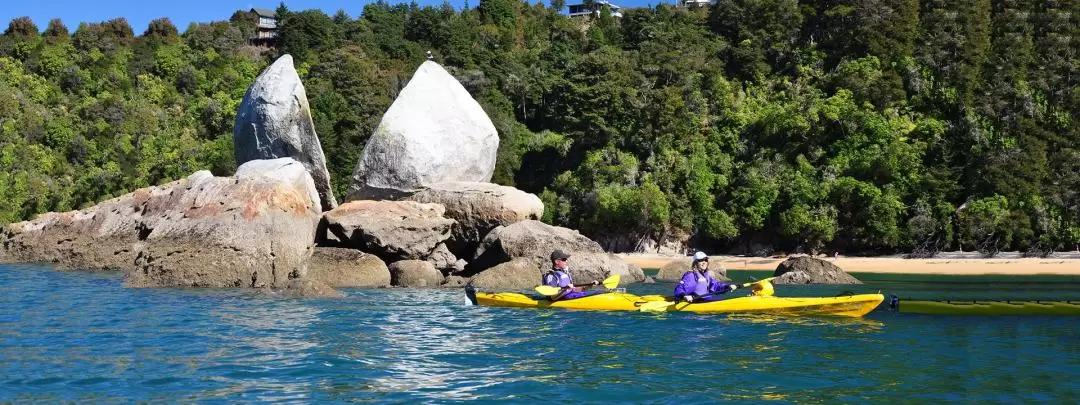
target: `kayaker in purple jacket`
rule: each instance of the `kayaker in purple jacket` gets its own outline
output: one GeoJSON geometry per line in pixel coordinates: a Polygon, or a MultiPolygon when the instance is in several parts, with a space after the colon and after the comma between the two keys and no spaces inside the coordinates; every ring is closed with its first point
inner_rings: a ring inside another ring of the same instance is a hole
{"type": "Polygon", "coordinates": [[[683,300],[689,302],[708,302],[720,300],[721,298],[712,294],[721,294],[738,289],[737,285],[719,281],[712,276],[708,271],[708,258],[704,253],[699,251],[694,254],[691,270],[686,272],[675,287],[674,296],[676,300],[683,300]]]}
{"type": "Polygon", "coordinates": [[[594,281],[590,286],[580,287],[575,286],[568,270],[567,259],[571,256],[560,250],[554,250],[551,255],[552,269],[542,276],[542,284],[560,288],[560,293],[549,298],[554,301],[578,298],[591,295],[584,290],[591,286],[599,285],[599,281],[594,281]]]}

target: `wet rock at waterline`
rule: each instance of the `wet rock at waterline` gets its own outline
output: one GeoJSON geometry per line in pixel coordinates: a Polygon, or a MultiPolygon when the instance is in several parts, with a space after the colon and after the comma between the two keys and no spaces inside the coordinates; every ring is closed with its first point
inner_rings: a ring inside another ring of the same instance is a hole
{"type": "Polygon", "coordinates": [[[320,196],[321,210],[326,211],[336,207],[337,203],[330,186],[330,179],[321,145],[315,130],[304,86],[293,66],[291,55],[283,55],[261,73],[249,88],[238,109],[234,127],[234,152],[238,165],[254,160],[271,159],[290,157],[304,165],[311,176],[320,196]]]}
{"type": "Polygon", "coordinates": [[[313,248],[314,230],[320,213],[318,193],[310,176],[303,166],[291,158],[248,162],[240,167],[235,177],[214,177],[207,171],[198,172],[185,179],[159,186],[144,188],[79,211],[43,214],[32,220],[8,225],[2,233],[0,245],[9,261],[57,263],[63,267],[83,269],[118,269],[126,271],[125,284],[134,287],[285,287],[290,279],[302,277],[313,248]]]}
{"type": "Polygon", "coordinates": [[[277,293],[282,296],[292,298],[314,298],[318,297],[325,298],[340,298],[345,296],[343,293],[320,281],[307,279],[294,279],[289,281],[287,288],[277,293]]]}
{"type": "Polygon", "coordinates": [[[306,279],[322,282],[331,287],[340,288],[369,287],[386,287],[391,285],[391,276],[387,265],[377,256],[352,249],[321,247],[316,247],[309,261],[306,279]]]}
{"type": "MultiPolygon", "coordinates": [[[[543,272],[542,267],[538,266],[535,260],[528,258],[519,258],[503,263],[485,270],[473,277],[471,281],[475,287],[485,289],[499,289],[516,290],[529,289],[540,284],[543,272]]],[[[572,267],[571,274],[576,281],[579,275],[572,267]]]]}
{"type": "Polygon", "coordinates": [[[429,262],[417,260],[403,260],[389,264],[389,269],[391,276],[391,285],[401,287],[437,287],[441,285],[443,280],[442,274],[432,266],[429,262]]]}

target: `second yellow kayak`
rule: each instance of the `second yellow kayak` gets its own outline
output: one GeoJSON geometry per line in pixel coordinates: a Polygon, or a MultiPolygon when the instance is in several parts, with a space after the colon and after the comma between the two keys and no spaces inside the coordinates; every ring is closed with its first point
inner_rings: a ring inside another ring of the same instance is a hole
{"type": "Polygon", "coordinates": [[[884,299],[883,294],[861,294],[848,296],[828,297],[787,297],[765,296],[751,296],[727,299],[719,301],[700,303],[674,302],[668,301],[666,306],[656,303],[650,305],[662,311],[676,311],[702,313],[736,313],[743,312],[764,313],[788,315],[821,315],[855,317],[861,317],[874,310],[884,299]]]}

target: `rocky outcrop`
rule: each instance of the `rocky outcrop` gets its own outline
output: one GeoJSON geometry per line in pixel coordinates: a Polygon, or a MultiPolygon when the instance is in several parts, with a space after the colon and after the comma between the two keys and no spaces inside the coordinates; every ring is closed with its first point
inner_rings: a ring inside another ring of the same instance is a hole
{"type": "Polygon", "coordinates": [[[426,260],[443,273],[445,274],[458,273],[465,269],[465,261],[457,258],[450,252],[445,243],[440,243],[428,256],[426,260]]]}
{"type": "Polygon", "coordinates": [[[496,129],[484,111],[459,82],[435,62],[427,61],[422,64],[385,114],[375,132],[366,144],[354,173],[347,200],[380,199],[396,199],[424,187],[448,181],[489,182],[493,174],[499,139],[496,129]]]}
{"type": "Polygon", "coordinates": [[[472,272],[490,268],[502,263],[521,258],[533,261],[538,269],[550,268],[550,255],[553,249],[560,249],[571,255],[569,262],[572,273],[577,279],[594,280],[601,280],[611,275],[620,274],[624,283],[639,282],[645,278],[641,269],[635,265],[627,264],[613,254],[604,252],[598,244],[574,230],[548,225],[538,221],[529,220],[495,228],[484,239],[474,255],[474,260],[468,264],[472,272]]]}
{"type": "MultiPolygon", "coordinates": [[[[685,273],[691,269],[692,258],[684,258],[671,261],[660,267],[656,278],[660,280],[671,281],[678,281],[685,273]]],[[[709,270],[716,279],[722,281],[728,281],[726,269],[718,263],[714,264],[710,263],[709,270]]]]}
{"type": "Polygon", "coordinates": [[[681,259],[673,260],[661,266],[658,271],[656,278],[660,280],[669,281],[676,281],[680,280],[683,274],[687,271],[691,269],[691,265],[692,259],[687,258],[685,259],[681,259]]]}
{"type": "Polygon", "coordinates": [[[863,284],[859,280],[848,274],[831,262],[811,257],[803,257],[790,258],[779,264],[772,276],[777,277],[773,284],[863,284]]]}
{"type": "Polygon", "coordinates": [[[364,200],[345,203],[325,214],[320,229],[325,229],[325,235],[320,235],[320,245],[331,245],[356,249],[375,254],[387,262],[411,259],[426,259],[437,246],[448,239],[454,220],[443,217],[444,208],[437,204],[427,204],[410,201],[377,201],[364,200]]]}
{"type": "Polygon", "coordinates": [[[310,176],[302,165],[290,158],[249,162],[238,169],[235,177],[214,177],[207,171],[198,172],[184,179],[161,186],[144,188],[80,211],[44,214],[33,220],[12,224],[5,229],[0,245],[12,259],[25,262],[52,262],[65,267],[87,269],[121,269],[126,271],[125,284],[137,287],[285,287],[289,280],[304,276],[306,262],[313,248],[314,228],[319,216],[318,195],[310,176]]]}
{"type": "Polygon", "coordinates": [[[402,287],[436,287],[442,284],[443,276],[429,262],[417,260],[404,260],[392,263],[389,267],[392,285],[402,287]]]}
{"type": "MultiPolygon", "coordinates": [[[[520,290],[532,288],[540,284],[544,270],[532,258],[519,258],[495,266],[480,273],[471,279],[472,284],[477,288],[488,289],[501,289],[520,290]]],[[[577,272],[571,269],[571,275],[575,280],[579,280],[577,272]]],[[[588,277],[581,274],[581,277],[588,277]]]]}
{"type": "Polygon", "coordinates": [[[249,88],[238,109],[234,127],[234,154],[239,165],[254,160],[289,157],[303,164],[313,179],[321,200],[321,210],[327,211],[338,205],[333,194],[322,148],[314,127],[305,89],[295,69],[291,55],[283,55],[261,73],[249,88]]]}
{"type": "Polygon", "coordinates": [[[470,280],[470,278],[462,276],[456,275],[450,275],[445,278],[443,282],[442,287],[447,288],[458,288],[466,286],[470,280]]]}
{"type": "Polygon", "coordinates": [[[387,287],[391,285],[391,276],[387,265],[377,256],[352,249],[316,247],[309,261],[306,279],[322,282],[331,287],[342,288],[365,287],[387,287]]]}
{"type": "Polygon", "coordinates": [[[345,297],[343,293],[320,281],[305,278],[303,279],[296,279],[290,280],[285,290],[281,291],[280,295],[290,298],[338,298],[345,297]]]}
{"type": "Polygon", "coordinates": [[[453,229],[451,238],[448,244],[450,251],[459,256],[471,254],[485,235],[497,226],[506,225],[525,220],[537,220],[542,217],[544,207],[542,201],[535,195],[510,187],[488,183],[466,182],[447,182],[433,185],[405,198],[407,200],[425,203],[435,203],[443,205],[446,209],[446,216],[457,221],[453,229]]]}

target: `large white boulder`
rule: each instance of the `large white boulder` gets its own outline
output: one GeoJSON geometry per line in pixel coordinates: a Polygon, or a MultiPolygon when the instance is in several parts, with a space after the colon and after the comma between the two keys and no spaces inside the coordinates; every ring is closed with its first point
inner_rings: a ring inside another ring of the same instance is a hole
{"type": "Polygon", "coordinates": [[[363,151],[354,173],[347,200],[372,199],[397,199],[423,187],[448,181],[489,182],[493,174],[499,141],[496,129],[482,108],[456,79],[435,62],[427,61],[422,64],[385,114],[363,151]]]}
{"type": "Polygon", "coordinates": [[[234,154],[239,165],[255,160],[289,157],[301,163],[311,176],[319,193],[321,210],[326,211],[336,207],[337,203],[332,191],[323,151],[313,123],[305,89],[295,69],[291,55],[283,55],[261,73],[249,88],[238,109],[234,127],[234,154]]]}

